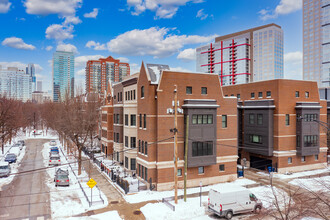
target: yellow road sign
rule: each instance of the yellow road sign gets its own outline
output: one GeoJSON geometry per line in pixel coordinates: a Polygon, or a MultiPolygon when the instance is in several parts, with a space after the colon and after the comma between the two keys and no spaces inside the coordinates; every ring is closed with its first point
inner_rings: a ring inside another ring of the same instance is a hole
{"type": "Polygon", "coordinates": [[[87,183],[87,185],[91,188],[92,188],[98,183],[93,179],[91,178],[87,183]]]}

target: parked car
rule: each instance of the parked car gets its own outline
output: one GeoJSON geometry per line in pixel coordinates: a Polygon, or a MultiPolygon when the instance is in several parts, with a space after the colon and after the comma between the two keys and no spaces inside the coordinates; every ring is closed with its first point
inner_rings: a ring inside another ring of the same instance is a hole
{"type": "Polygon", "coordinates": [[[5,162],[12,163],[14,163],[18,160],[17,159],[16,155],[12,153],[8,153],[5,158],[5,162]]]}
{"type": "Polygon", "coordinates": [[[54,165],[56,166],[61,164],[60,156],[57,154],[51,154],[50,158],[49,159],[49,166],[54,165]]]}
{"type": "Polygon", "coordinates": [[[51,140],[49,143],[50,146],[56,146],[56,144],[57,144],[55,140],[51,140]]]}
{"type": "Polygon", "coordinates": [[[11,172],[11,168],[8,162],[0,162],[0,177],[8,177],[11,172]]]}
{"type": "Polygon", "coordinates": [[[23,146],[25,146],[25,141],[23,140],[18,140],[18,143],[22,145],[23,146]]]}
{"type": "Polygon", "coordinates": [[[12,147],[18,147],[21,151],[23,149],[23,145],[19,143],[14,144],[12,147]]]}
{"type": "Polygon", "coordinates": [[[59,154],[59,148],[57,147],[51,147],[50,150],[50,154],[59,154]]]}
{"type": "Polygon", "coordinates": [[[208,199],[208,208],[209,212],[214,213],[219,216],[227,219],[231,219],[234,214],[253,212],[259,213],[262,207],[262,202],[249,190],[244,187],[239,186],[233,187],[235,186],[230,186],[226,187],[222,186],[220,187],[210,189],[208,199]]]}
{"type": "Polygon", "coordinates": [[[54,180],[56,188],[58,186],[69,186],[69,174],[68,170],[64,170],[60,168],[58,169],[57,169],[55,173],[55,177],[54,180]]]}

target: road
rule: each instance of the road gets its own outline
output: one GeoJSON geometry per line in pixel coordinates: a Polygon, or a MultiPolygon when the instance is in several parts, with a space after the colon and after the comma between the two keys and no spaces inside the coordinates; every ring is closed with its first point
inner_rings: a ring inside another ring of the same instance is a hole
{"type": "MultiPolygon", "coordinates": [[[[50,198],[49,189],[45,182],[45,171],[40,172],[34,172],[18,175],[16,175],[11,183],[2,187],[2,191],[0,193],[0,219],[20,219],[38,220],[51,219],[50,198]]],[[[26,153],[22,161],[18,172],[22,172],[36,169],[44,167],[41,151],[45,142],[50,141],[45,139],[31,139],[25,141],[26,145],[26,153]]]]}

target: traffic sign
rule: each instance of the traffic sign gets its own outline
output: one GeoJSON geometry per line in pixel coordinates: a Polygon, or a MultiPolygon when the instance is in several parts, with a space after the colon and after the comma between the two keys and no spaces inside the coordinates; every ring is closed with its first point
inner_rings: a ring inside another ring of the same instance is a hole
{"type": "Polygon", "coordinates": [[[93,179],[91,178],[87,183],[87,185],[91,188],[92,188],[98,183],[93,179]]]}

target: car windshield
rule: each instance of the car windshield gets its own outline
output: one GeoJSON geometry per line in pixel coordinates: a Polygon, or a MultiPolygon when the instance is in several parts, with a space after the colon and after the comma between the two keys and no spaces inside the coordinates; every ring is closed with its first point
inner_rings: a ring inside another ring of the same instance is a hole
{"type": "Polygon", "coordinates": [[[8,169],[8,165],[4,165],[6,166],[0,166],[0,169],[8,169]]]}
{"type": "Polygon", "coordinates": [[[60,180],[68,179],[68,175],[59,175],[56,177],[60,180]]]}
{"type": "Polygon", "coordinates": [[[15,156],[15,154],[9,154],[5,157],[12,158],[16,157],[15,156]]]}

